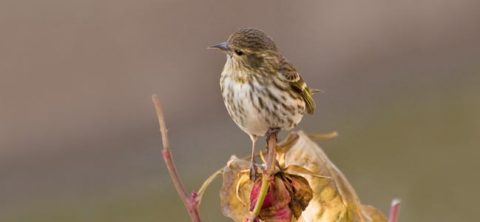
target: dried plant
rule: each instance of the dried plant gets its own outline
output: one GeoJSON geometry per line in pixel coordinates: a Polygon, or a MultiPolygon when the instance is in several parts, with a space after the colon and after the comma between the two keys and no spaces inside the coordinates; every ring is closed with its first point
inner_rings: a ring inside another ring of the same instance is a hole
{"type": "MultiPolygon", "coordinates": [[[[291,132],[288,137],[277,146],[277,157],[279,172],[286,175],[295,176],[294,184],[302,184],[303,177],[311,189],[297,189],[295,195],[301,200],[313,193],[313,196],[304,210],[300,217],[293,217],[285,221],[290,221],[294,218],[300,221],[317,221],[322,222],[339,221],[380,222],[387,221],[386,217],[379,211],[372,207],[361,204],[357,195],[352,187],[345,177],[328,158],[321,148],[311,139],[304,132],[291,132]]],[[[248,205],[252,192],[251,190],[255,191],[255,183],[248,180],[248,162],[233,155],[224,170],[223,184],[221,192],[222,205],[223,213],[227,216],[238,222],[242,221],[248,213],[248,205]]],[[[293,203],[287,204],[278,202],[276,207],[281,210],[285,205],[289,205],[291,209],[298,209],[303,207],[303,203],[297,206],[298,202],[292,198],[293,203]]],[[[280,210],[276,213],[283,214],[280,210]]],[[[271,212],[270,216],[275,216],[271,212]]]]}
{"type": "MultiPolygon", "coordinates": [[[[361,203],[355,191],[344,175],[330,160],[319,146],[311,139],[327,139],[336,136],[336,133],[324,135],[307,135],[301,131],[290,133],[285,140],[278,144],[276,132],[268,137],[266,158],[263,164],[259,166],[262,175],[254,181],[249,180],[249,161],[232,156],[223,169],[218,171],[208,178],[197,192],[187,193],[180,179],[173,161],[168,140],[167,131],[162,108],[158,97],[155,94],[152,98],[159,122],[163,145],[163,156],[173,183],[189,214],[192,221],[200,222],[201,220],[198,208],[202,197],[206,189],[216,176],[223,175],[223,183],[220,193],[222,212],[236,222],[254,221],[277,222],[312,222],[329,222],[333,221],[344,222],[386,222],[387,219],[384,214],[375,208],[361,203]]],[[[393,200],[388,222],[397,222],[399,211],[399,200],[393,200]]],[[[261,153],[262,160],[265,153],[261,153]]]]}

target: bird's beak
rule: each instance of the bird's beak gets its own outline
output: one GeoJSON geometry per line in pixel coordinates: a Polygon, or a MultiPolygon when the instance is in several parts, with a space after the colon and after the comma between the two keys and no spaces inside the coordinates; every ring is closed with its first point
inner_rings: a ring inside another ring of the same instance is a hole
{"type": "Polygon", "coordinates": [[[221,42],[223,43],[219,43],[219,44],[208,47],[208,49],[218,49],[224,51],[225,51],[229,50],[228,43],[226,42],[221,42]]]}

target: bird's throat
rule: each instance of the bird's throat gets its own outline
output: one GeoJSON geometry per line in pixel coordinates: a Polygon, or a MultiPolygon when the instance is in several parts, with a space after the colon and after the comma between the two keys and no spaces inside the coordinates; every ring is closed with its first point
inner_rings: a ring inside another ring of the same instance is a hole
{"type": "Polygon", "coordinates": [[[227,60],[225,64],[224,68],[222,72],[222,76],[224,76],[236,82],[236,83],[243,84],[247,83],[252,76],[249,74],[249,70],[237,61],[233,61],[235,60],[227,56],[227,60]]]}

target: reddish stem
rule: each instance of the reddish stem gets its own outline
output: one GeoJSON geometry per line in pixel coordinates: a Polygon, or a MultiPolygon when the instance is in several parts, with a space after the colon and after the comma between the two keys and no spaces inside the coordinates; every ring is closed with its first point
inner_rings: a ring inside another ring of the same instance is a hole
{"type": "Polygon", "coordinates": [[[389,217],[388,222],[398,222],[399,213],[400,209],[400,200],[398,199],[394,199],[392,202],[389,214],[389,217]]]}
{"type": "Polygon", "coordinates": [[[152,100],[155,107],[156,113],[158,119],[162,141],[163,146],[162,155],[168,170],[170,176],[175,188],[190,216],[192,222],[201,222],[200,216],[198,210],[198,205],[197,196],[195,192],[190,195],[188,195],[182,182],[178,174],[173,160],[172,155],[170,148],[164,116],[159,97],[157,95],[153,95],[152,100]]]}

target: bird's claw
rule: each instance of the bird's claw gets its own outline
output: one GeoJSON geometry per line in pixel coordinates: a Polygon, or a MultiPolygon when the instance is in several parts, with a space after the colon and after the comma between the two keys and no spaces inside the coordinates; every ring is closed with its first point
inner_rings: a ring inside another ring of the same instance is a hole
{"type": "Polygon", "coordinates": [[[280,131],[280,128],[269,128],[265,135],[266,139],[268,140],[268,139],[271,135],[276,134],[280,131]]]}
{"type": "Polygon", "coordinates": [[[252,162],[250,165],[249,177],[251,181],[255,181],[257,177],[257,169],[254,163],[252,162]]]}

